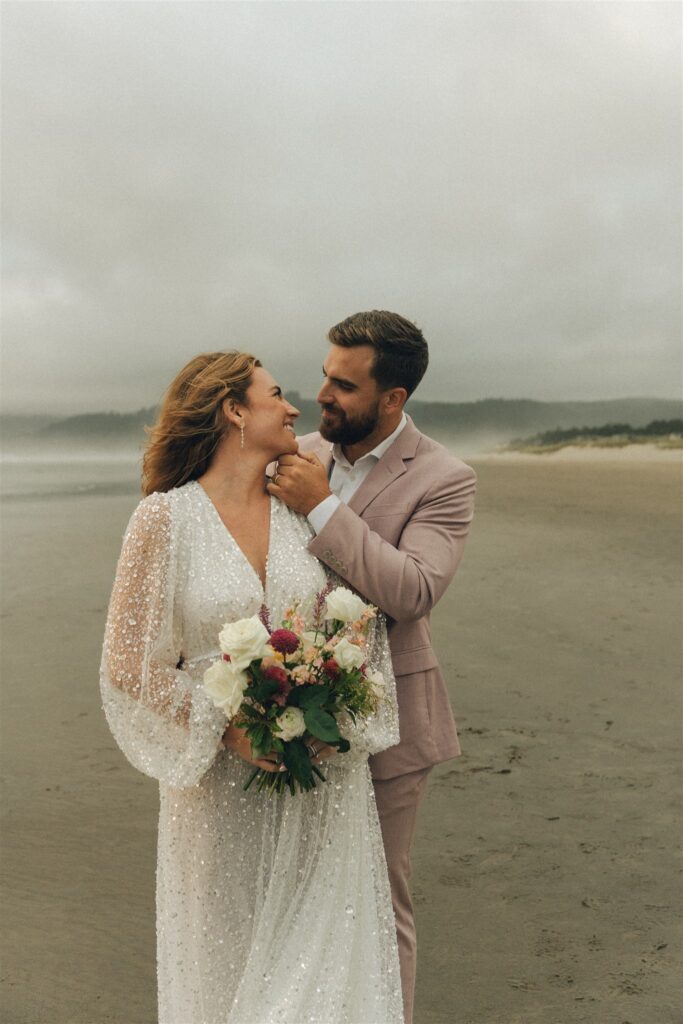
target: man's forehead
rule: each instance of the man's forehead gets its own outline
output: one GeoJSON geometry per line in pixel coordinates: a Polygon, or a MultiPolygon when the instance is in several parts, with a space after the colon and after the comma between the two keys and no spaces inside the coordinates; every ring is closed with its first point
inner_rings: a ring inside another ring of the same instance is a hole
{"type": "Polygon", "coordinates": [[[334,371],[334,375],[337,375],[337,371],[347,373],[353,372],[357,375],[369,375],[374,362],[374,348],[369,345],[363,345],[348,347],[332,345],[324,364],[328,376],[334,371]]]}

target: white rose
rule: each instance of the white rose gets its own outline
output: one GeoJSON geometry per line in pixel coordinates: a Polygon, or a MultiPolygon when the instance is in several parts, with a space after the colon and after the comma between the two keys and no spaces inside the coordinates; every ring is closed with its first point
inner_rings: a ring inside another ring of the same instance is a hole
{"type": "Polygon", "coordinates": [[[332,657],[339,667],[345,670],[350,670],[354,668],[359,668],[365,662],[365,655],[361,648],[356,645],[351,643],[348,639],[344,638],[333,648],[332,657]]]}
{"type": "Polygon", "coordinates": [[[277,737],[286,742],[299,737],[304,734],[306,729],[304,715],[300,708],[294,707],[288,707],[277,717],[277,722],[281,730],[277,737]]]}
{"type": "Polygon", "coordinates": [[[321,631],[308,630],[302,634],[302,639],[306,647],[321,647],[325,642],[325,634],[321,631]]]}
{"type": "Polygon", "coordinates": [[[253,617],[225,624],[219,635],[219,644],[223,653],[230,655],[231,663],[238,669],[246,668],[251,661],[265,656],[265,651],[269,638],[269,633],[257,615],[253,617]]]}
{"type": "Polygon", "coordinates": [[[203,677],[204,687],[216,706],[222,708],[228,718],[234,717],[240,707],[249,678],[245,672],[239,669],[231,662],[220,660],[211,665],[205,672],[203,677]]]}
{"type": "Polygon", "coordinates": [[[351,622],[359,619],[368,606],[361,598],[346,588],[338,587],[328,594],[326,600],[325,618],[339,620],[343,622],[351,622]]]}
{"type": "Polygon", "coordinates": [[[384,696],[386,688],[386,683],[383,674],[377,670],[371,670],[366,672],[366,677],[371,684],[374,693],[380,698],[384,696]]]}

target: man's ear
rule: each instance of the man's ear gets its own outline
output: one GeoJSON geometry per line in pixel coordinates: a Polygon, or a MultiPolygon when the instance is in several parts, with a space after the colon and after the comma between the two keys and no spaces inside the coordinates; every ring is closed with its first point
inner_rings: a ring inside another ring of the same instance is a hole
{"type": "Polygon", "coordinates": [[[384,393],[385,410],[391,413],[402,410],[408,396],[406,388],[393,388],[384,393]]]}

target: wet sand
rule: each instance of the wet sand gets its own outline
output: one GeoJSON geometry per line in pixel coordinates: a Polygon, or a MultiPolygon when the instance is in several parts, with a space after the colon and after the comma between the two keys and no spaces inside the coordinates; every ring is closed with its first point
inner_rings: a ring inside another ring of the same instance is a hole
{"type": "MultiPolygon", "coordinates": [[[[434,616],[434,631],[460,729],[464,755],[434,770],[414,850],[414,884],[420,947],[415,1024],[681,1024],[674,964],[680,957],[680,827],[676,820],[681,764],[680,642],[675,637],[681,611],[680,465],[674,461],[620,460],[535,461],[470,458],[479,475],[477,514],[464,562],[434,616]]],[[[152,1024],[156,1020],[154,899],[157,786],[127,765],[107,730],[99,704],[97,669],[106,605],[123,529],[136,498],[132,492],[16,499],[3,504],[3,852],[4,910],[2,1019],[12,1024],[152,1024]]]]}

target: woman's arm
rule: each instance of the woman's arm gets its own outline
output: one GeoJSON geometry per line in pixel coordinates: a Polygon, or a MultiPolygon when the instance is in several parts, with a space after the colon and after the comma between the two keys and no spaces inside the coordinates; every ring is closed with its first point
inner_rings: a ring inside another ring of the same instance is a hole
{"type": "Polygon", "coordinates": [[[214,706],[197,679],[179,667],[181,641],[173,622],[173,601],[176,582],[176,554],[175,531],[169,495],[154,494],[142,500],[134,512],[125,535],[110,602],[100,673],[103,707],[113,735],[129,761],[141,771],[168,784],[181,787],[196,785],[221,749],[225,725],[224,713],[214,706]]]}

